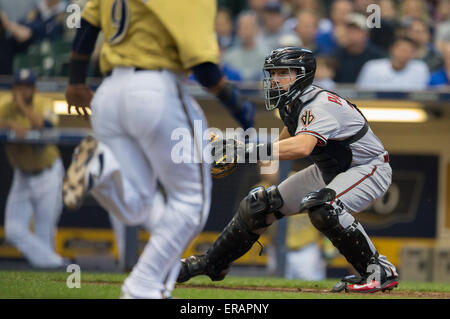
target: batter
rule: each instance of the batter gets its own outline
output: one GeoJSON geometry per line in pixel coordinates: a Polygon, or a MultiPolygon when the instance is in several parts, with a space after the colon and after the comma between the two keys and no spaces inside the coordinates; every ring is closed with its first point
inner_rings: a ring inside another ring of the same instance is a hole
{"type": "Polygon", "coordinates": [[[193,131],[193,123],[197,121],[207,128],[206,120],[200,107],[186,91],[183,81],[188,73],[193,71],[197,80],[226,106],[241,126],[247,128],[253,125],[254,105],[241,99],[238,89],[224,78],[218,66],[219,52],[214,26],[216,3],[210,0],[178,1],[153,0],[89,0],[83,12],[80,26],[74,39],[69,84],[66,89],[66,101],[81,114],[85,114],[87,106],[92,108],[91,124],[95,134],[82,141],[75,151],[63,184],[63,201],[68,208],[76,209],[81,206],[87,193],[91,193],[106,210],[128,225],[152,224],[151,237],[133,270],[122,286],[122,298],[169,298],[179,271],[179,258],[189,243],[202,229],[209,212],[212,185],[208,160],[199,163],[193,158],[202,158],[202,150],[208,141],[203,139],[203,133],[193,131]],[[89,59],[100,31],[106,36],[100,54],[100,68],[105,77],[94,96],[86,84],[89,59]],[[190,134],[191,148],[185,152],[186,161],[175,163],[170,156],[176,142],[170,137],[175,129],[183,129],[190,134]],[[166,195],[166,203],[155,203],[158,179],[166,195]]]}

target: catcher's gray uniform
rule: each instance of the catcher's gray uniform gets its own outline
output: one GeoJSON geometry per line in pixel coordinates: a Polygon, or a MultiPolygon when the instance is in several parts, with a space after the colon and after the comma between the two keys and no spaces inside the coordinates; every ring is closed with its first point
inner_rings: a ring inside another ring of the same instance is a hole
{"type": "MultiPolygon", "coordinates": [[[[398,285],[398,275],[395,268],[384,256],[380,256],[359,222],[349,212],[359,212],[385,193],[390,185],[392,172],[390,167],[388,155],[379,139],[374,135],[362,113],[351,103],[331,92],[312,85],[316,68],[315,57],[310,50],[294,47],[275,49],[267,56],[264,65],[265,77],[263,83],[265,106],[269,111],[277,108],[290,136],[309,134],[315,136],[318,141],[308,156],[315,164],[290,177],[277,186],[255,188],[242,200],[233,218],[206,253],[183,259],[178,281],[183,282],[196,275],[206,274],[213,280],[223,279],[232,262],[247,252],[258,239],[260,235],[273,221],[273,216],[278,219],[300,212],[307,212],[313,226],[326,236],[361,276],[346,276],[333,289],[334,293],[344,290],[356,292],[373,292],[392,289],[398,285]]],[[[266,144],[247,146],[247,154],[263,148],[271,149],[266,144]]],[[[258,153],[260,160],[265,155],[258,153]]]]}
{"type": "MultiPolygon", "coordinates": [[[[337,175],[330,183],[326,184],[319,168],[314,164],[300,171],[283,181],[278,187],[284,204],[279,210],[286,215],[291,215],[297,213],[302,199],[307,193],[325,188],[333,189],[336,193],[336,200],[340,200],[345,208],[339,216],[339,222],[344,229],[352,224],[355,220],[349,212],[359,212],[367,207],[377,199],[383,196],[391,184],[392,170],[389,164],[389,157],[381,142],[369,128],[363,137],[349,145],[352,152],[352,161],[349,169],[337,175]]],[[[318,145],[325,145],[328,140],[343,140],[356,134],[365,125],[365,119],[356,108],[345,100],[316,86],[309,86],[300,98],[304,104],[299,116],[296,134],[309,134],[318,138],[318,145]]],[[[380,261],[389,273],[397,276],[396,269],[384,256],[380,256],[380,261]]],[[[373,246],[360,224],[359,229],[367,238],[369,243],[373,246]]],[[[375,248],[371,247],[375,253],[375,248]]]]}

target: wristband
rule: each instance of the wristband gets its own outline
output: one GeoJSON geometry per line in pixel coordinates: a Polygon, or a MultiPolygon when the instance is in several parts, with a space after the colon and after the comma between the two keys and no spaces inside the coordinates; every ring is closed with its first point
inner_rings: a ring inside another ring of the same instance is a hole
{"type": "Polygon", "coordinates": [[[273,160],[272,151],[272,144],[263,144],[247,143],[246,146],[245,155],[246,153],[246,162],[252,157],[254,158],[256,154],[256,160],[266,161],[270,161],[273,160]]]}
{"type": "Polygon", "coordinates": [[[86,81],[88,70],[89,64],[89,60],[85,60],[71,59],[70,63],[69,78],[69,84],[84,84],[86,81]]]}

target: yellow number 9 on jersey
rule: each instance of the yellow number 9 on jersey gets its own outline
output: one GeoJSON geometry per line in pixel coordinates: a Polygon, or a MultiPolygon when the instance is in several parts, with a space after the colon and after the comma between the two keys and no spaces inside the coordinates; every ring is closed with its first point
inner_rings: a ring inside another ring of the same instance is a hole
{"type": "Polygon", "coordinates": [[[114,27],[116,31],[109,39],[110,45],[115,45],[121,42],[127,33],[129,25],[129,10],[127,0],[115,0],[112,6],[111,11],[111,20],[114,27]]]}

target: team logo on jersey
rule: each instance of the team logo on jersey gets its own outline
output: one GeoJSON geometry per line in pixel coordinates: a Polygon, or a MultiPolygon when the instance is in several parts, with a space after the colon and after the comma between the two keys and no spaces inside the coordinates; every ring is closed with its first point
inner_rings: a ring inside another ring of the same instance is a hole
{"type": "Polygon", "coordinates": [[[303,126],[306,127],[310,124],[315,120],[315,116],[313,114],[311,110],[307,110],[300,116],[300,120],[303,126]]]}

